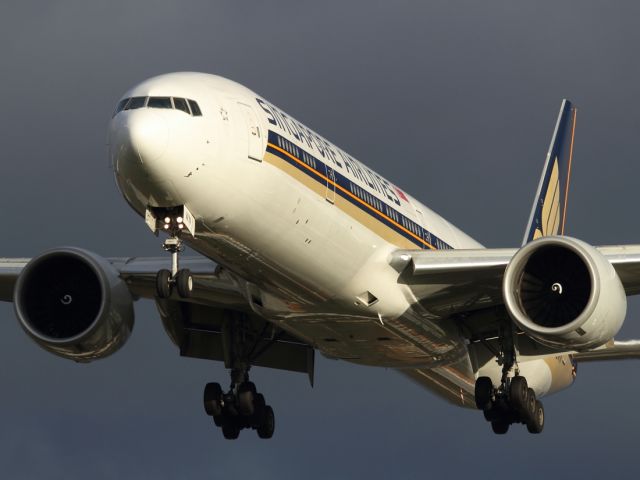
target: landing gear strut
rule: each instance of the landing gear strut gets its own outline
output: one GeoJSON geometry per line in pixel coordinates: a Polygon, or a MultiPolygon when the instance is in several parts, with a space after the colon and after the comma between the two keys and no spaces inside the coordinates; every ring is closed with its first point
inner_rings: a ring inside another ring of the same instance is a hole
{"type": "Polygon", "coordinates": [[[534,390],[529,388],[525,377],[521,376],[517,364],[516,351],[513,340],[513,331],[509,329],[500,333],[500,351],[497,355],[497,362],[503,366],[500,386],[495,388],[490,377],[479,377],[475,384],[475,399],[477,408],[484,412],[485,419],[491,423],[492,430],[497,434],[506,434],[511,424],[518,423],[525,424],[530,433],[541,433],[544,427],[544,409],[542,404],[536,397],[534,390]],[[514,375],[510,377],[509,374],[513,369],[514,375]]]}
{"type": "Polygon", "coordinates": [[[179,232],[172,232],[170,237],[166,239],[163,245],[163,249],[171,254],[172,258],[172,266],[171,270],[163,269],[158,272],[156,276],[156,293],[159,298],[170,298],[173,288],[175,287],[180,297],[185,298],[190,297],[193,291],[193,277],[188,269],[179,269],[179,255],[184,249],[181,239],[179,237],[179,232]]]}
{"type": "Polygon", "coordinates": [[[204,406],[206,414],[213,417],[214,424],[222,429],[223,436],[227,439],[236,439],[242,429],[255,429],[260,438],[267,439],[272,437],[275,429],[275,419],[272,407],[266,404],[263,394],[258,392],[254,383],[249,380],[249,372],[252,355],[255,355],[260,335],[256,338],[251,335],[246,317],[239,315],[225,318],[222,332],[225,364],[230,370],[231,383],[229,390],[225,393],[219,383],[209,383],[205,386],[204,395],[204,406]]]}

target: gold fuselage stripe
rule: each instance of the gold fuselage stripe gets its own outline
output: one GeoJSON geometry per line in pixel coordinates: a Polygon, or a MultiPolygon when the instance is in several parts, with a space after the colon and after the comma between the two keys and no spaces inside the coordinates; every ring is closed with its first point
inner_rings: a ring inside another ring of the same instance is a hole
{"type": "Polygon", "coordinates": [[[336,188],[345,193],[345,194],[379,215],[426,246],[431,249],[436,250],[434,246],[424,240],[380,211],[376,209],[341,186],[321,173],[311,167],[282,148],[268,141],[268,146],[280,152],[308,170],[325,180],[327,183],[332,185],[336,188]]]}

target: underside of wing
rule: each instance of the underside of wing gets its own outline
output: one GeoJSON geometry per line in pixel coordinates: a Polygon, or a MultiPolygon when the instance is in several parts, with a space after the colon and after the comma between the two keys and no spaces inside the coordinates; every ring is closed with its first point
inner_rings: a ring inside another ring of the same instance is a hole
{"type": "Polygon", "coordinates": [[[630,340],[628,341],[611,341],[602,347],[586,352],[578,352],[573,354],[574,359],[580,363],[594,361],[617,360],[636,359],[640,359],[640,340],[630,340]]]}
{"type": "Polygon", "coordinates": [[[18,320],[25,330],[42,348],[62,357],[85,362],[105,357],[118,350],[128,339],[134,324],[133,299],[146,298],[156,301],[165,330],[183,356],[223,361],[228,368],[234,368],[233,361],[241,355],[248,364],[305,373],[313,380],[314,349],[256,314],[247,300],[246,288],[226,271],[205,257],[182,257],[180,267],[189,270],[192,281],[192,289],[187,297],[181,297],[177,288],[173,288],[168,298],[159,298],[156,282],[158,271],[167,267],[167,258],[104,258],[84,250],[69,247],[47,251],[33,259],[0,259],[0,301],[15,301],[18,320]],[[237,352],[239,346],[229,339],[240,337],[247,339],[241,346],[247,351],[237,352]]]}
{"type": "Polygon", "coordinates": [[[456,323],[471,342],[495,338],[506,324],[515,324],[520,351],[529,355],[538,355],[577,349],[584,353],[581,359],[598,359],[630,354],[634,347],[624,344],[592,352],[593,348],[610,340],[624,322],[624,295],[640,294],[640,245],[592,247],[585,243],[569,237],[546,237],[531,242],[521,249],[486,249],[438,251],[400,250],[393,255],[391,263],[399,272],[399,283],[405,284],[411,292],[414,308],[426,318],[456,323]],[[594,277],[600,286],[594,291],[592,281],[594,277]],[[579,321],[572,332],[565,327],[579,321]],[[620,282],[609,280],[613,274],[620,282]]]}
{"type": "Polygon", "coordinates": [[[502,280],[506,266],[517,249],[470,249],[468,250],[444,250],[440,251],[422,250],[400,250],[394,253],[391,263],[400,273],[399,282],[407,285],[414,296],[413,300],[434,317],[448,317],[457,313],[463,313],[503,304],[501,289],[502,280]]]}

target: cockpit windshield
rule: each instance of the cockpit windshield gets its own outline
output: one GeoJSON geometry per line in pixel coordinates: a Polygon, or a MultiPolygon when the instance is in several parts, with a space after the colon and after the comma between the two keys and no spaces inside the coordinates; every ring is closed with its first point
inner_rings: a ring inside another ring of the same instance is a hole
{"type": "Polygon", "coordinates": [[[114,116],[124,110],[129,110],[141,108],[149,108],[172,109],[179,110],[189,115],[196,116],[201,116],[202,114],[198,104],[194,100],[177,97],[160,97],[156,96],[144,97],[131,97],[123,99],[119,102],[113,115],[114,116]]]}
{"type": "Polygon", "coordinates": [[[134,97],[130,99],[130,100],[126,105],[124,109],[126,110],[135,109],[141,108],[144,107],[146,101],[146,97],[134,97]]]}

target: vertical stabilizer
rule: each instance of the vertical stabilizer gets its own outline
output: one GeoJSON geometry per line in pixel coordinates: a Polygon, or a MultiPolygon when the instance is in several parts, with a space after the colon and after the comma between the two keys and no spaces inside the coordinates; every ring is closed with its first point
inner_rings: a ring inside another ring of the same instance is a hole
{"type": "Polygon", "coordinates": [[[576,121],[576,109],[571,102],[565,99],[562,103],[542,174],[531,212],[523,241],[523,245],[539,237],[554,235],[563,235],[566,219],[567,202],[570,180],[576,121]]]}

